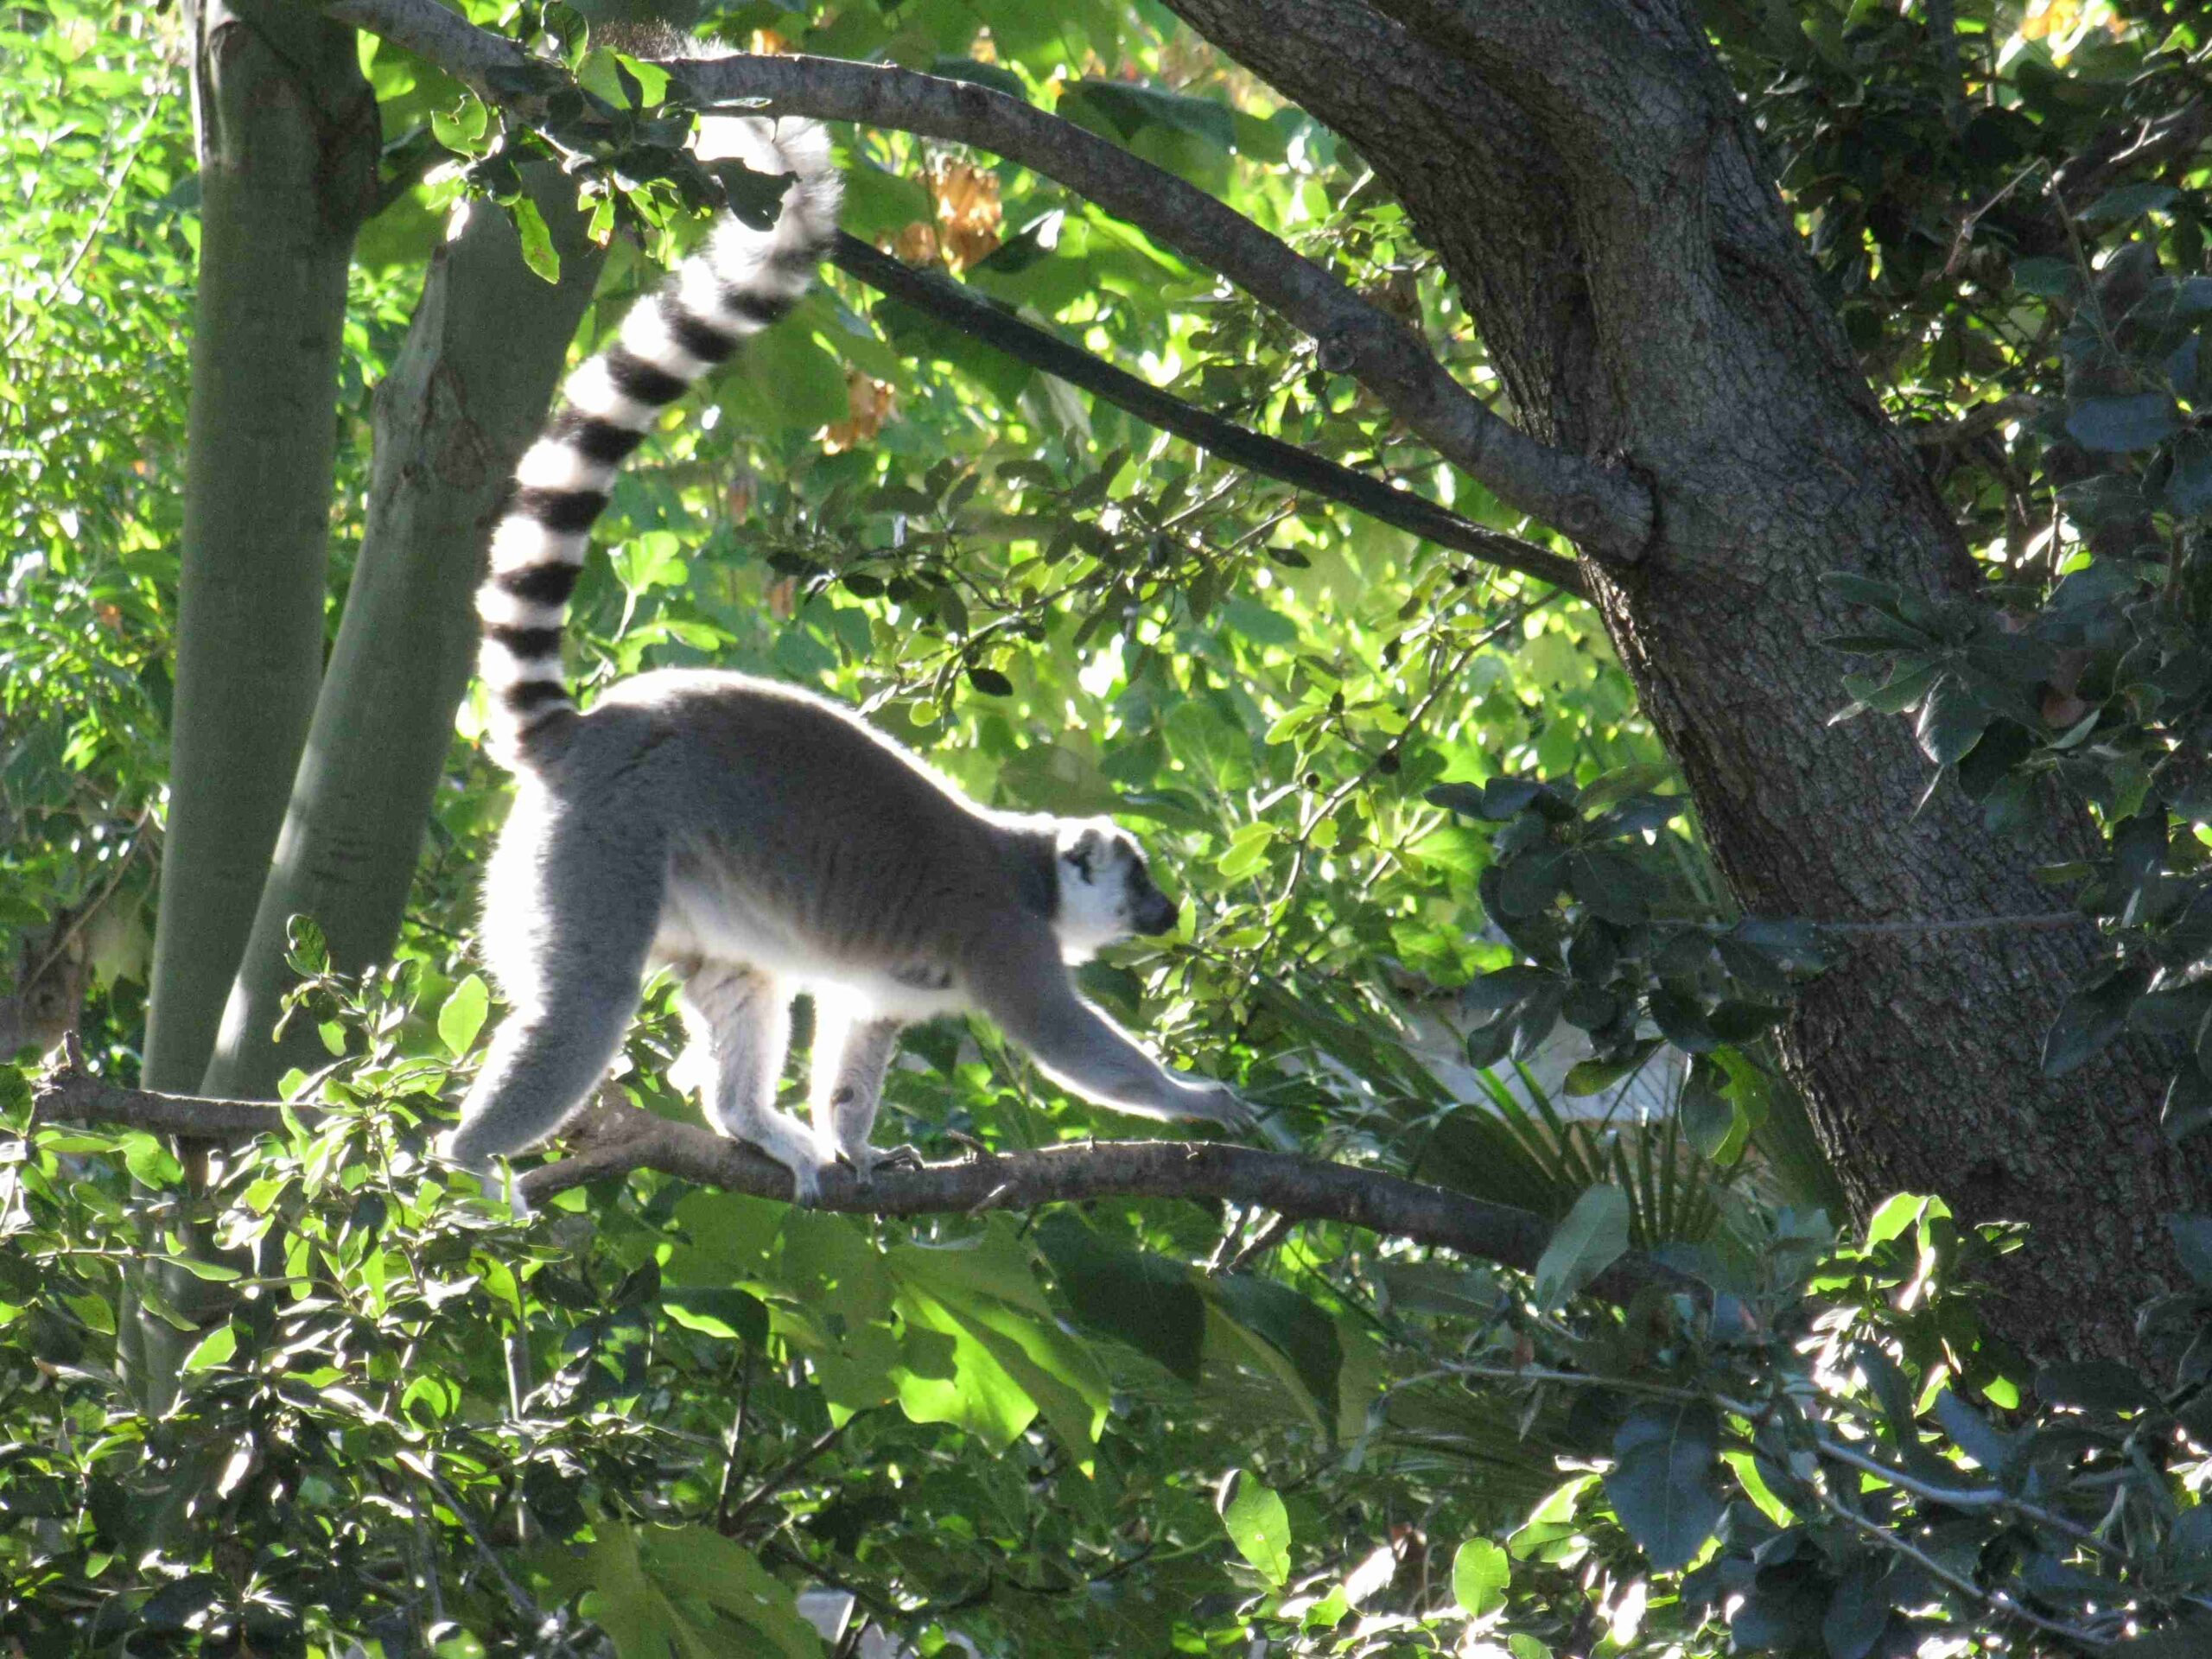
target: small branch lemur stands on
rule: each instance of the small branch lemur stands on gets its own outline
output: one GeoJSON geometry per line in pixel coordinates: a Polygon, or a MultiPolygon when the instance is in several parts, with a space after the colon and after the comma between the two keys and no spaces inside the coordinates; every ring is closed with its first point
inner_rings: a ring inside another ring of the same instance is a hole
{"type": "Polygon", "coordinates": [[[1112,941],[1173,928],[1178,909],[1152,882],[1141,849],[1110,822],[1020,816],[979,808],[847,710],[799,690],[730,672],[658,671],[625,680],[581,713],[565,689],[559,650],[566,604],[618,464],[683,389],[798,302],[835,228],[839,186],[823,131],[810,124],[720,118],[704,124],[701,156],[794,176],[772,232],[723,217],[706,247],[626,315],[616,344],[575,372],[562,407],[520,463],[479,600],[494,753],[518,774],[517,798],[488,871],[484,936],[489,963],[512,1007],[445,1147],[449,1157],[479,1170],[547,1138],[592,1090],[617,1050],[651,963],[675,967],[690,1044],[681,1071],[700,1084],[709,1120],[791,1169],[797,1200],[813,1200],[823,1172],[841,1157],[866,1180],[887,1157],[868,1145],[885,1071],[905,1024],[969,1008],[986,1013],[1054,1079],[1092,1100],[1141,1116],[1247,1125],[1250,1111],[1226,1086],[1167,1071],[1073,990],[1066,968],[1112,941]],[[774,1104],[795,992],[816,996],[811,1128],[774,1104]]]}

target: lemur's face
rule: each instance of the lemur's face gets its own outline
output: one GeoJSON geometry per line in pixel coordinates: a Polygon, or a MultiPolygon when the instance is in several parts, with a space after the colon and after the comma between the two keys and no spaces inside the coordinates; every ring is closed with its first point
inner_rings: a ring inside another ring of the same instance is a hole
{"type": "Polygon", "coordinates": [[[1133,837],[1104,819],[1069,825],[1062,831],[1057,862],[1059,902],[1055,928],[1068,961],[1083,961],[1104,946],[1137,935],[1155,935],[1173,931],[1179,917],[1179,906],[1154,884],[1143,851],[1133,837]]]}

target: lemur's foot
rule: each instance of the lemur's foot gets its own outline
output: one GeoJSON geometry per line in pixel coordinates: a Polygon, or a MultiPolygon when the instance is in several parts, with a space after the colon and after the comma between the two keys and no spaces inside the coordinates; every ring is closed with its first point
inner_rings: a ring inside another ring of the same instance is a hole
{"type": "Polygon", "coordinates": [[[850,1151],[840,1152],[839,1160],[853,1170],[856,1185],[863,1188],[872,1185],[876,1173],[885,1170],[911,1170],[921,1168],[923,1162],[921,1154],[911,1145],[902,1144],[888,1148],[867,1147],[857,1158],[850,1151]]]}

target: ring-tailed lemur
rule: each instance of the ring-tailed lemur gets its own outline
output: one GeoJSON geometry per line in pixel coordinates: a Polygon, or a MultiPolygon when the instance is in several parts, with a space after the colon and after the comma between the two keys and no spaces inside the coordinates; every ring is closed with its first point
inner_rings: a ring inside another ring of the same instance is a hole
{"type": "Polygon", "coordinates": [[[1178,908],[1154,887],[1135,841],[1109,822],[1015,815],[980,808],[842,707],[787,686],[731,672],[658,671],[622,681],[581,714],[565,687],[559,652],[566,605],[616,469],[662,410],[749,335],[792,308],[835,232],[840,187],[820,128],[723,118],[704,124],[701,160],[738,157],[759,171],[795,175],[772,232],[723,217],[702,251],[626,315],[617,342],[569,377],[563,404],[520,463],[479,597],[492,749],[518,775],[516,801],[488,871],[484,933],[487,958],[512,1007],[446,1142],[450,1157],[477,1169],[549,1136],[594,1088],[620,1043],[649,963],[675,965],[690,1042],[683,1071],[700,1082],[710,1119],[791,1169],[798,1201],[815,1198],[822,1173],[841,1156],[865,1179],[886,1156],[868,1146],[885,1071],[903,1025],[958,1010],[984,1011],[1055,1080],[1090,1099],[1142,1116],[1248,1124],[1250,1111],[1226,1086],[1168,1072],[1073,990],[1067,968],[1113,940],[1173,928],[1178,908]],[[814,995],[813,1131],[774,1104],[793,995],[814,995]]]}

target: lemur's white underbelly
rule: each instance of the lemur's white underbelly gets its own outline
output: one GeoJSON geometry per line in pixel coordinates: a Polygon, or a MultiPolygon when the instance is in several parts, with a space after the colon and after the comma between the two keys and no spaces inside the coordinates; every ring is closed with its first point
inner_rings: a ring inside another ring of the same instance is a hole
{"type": "Polygon", "coordinates": [[[799,931],[789,918],[756,904],[732,886],[709,891],[680,880],[671,885],[651,955],[658,962],[706,961],[744,965],[786,986],[793,995],[802,991],[843,1003],[855,1018],[888,1018],[911,1023],[963,1011],[971,1006],[947,967],[926,962],[872,964],[834,956],[799,931]]]}

